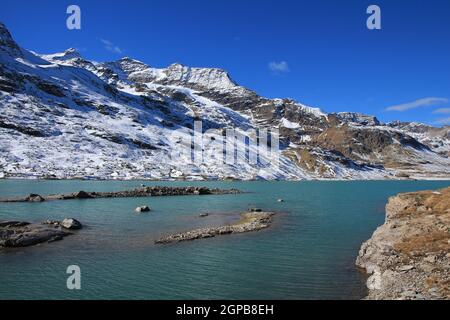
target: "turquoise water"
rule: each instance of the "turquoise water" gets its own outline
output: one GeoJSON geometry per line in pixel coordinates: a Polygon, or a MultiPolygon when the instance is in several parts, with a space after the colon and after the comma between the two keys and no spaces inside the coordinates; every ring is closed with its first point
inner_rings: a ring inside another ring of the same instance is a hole
{"type": "MultiPolygon", "coordinates": [[[[177,182],[144,183],[148,185],[205,185],[210,187],[237,188],[248,193],[237,195],[80,200],[37,203],[0,203],[0,220],[23,220],[32,222],[69,217],[79,219],[86,227],[77,234],[59,242],[27,248],[0,250],[0,299],[358,299],[365,295],[364,276],[355,268],[354,262],[360,246],[384,220],[384,207],[388,197],[403,192],[445,187],[450,185],[449,181],[422,181],[316,182],[177,182]],[[209,225],[223,224],[235,220],[239,213],[253,206],[279,212],[272,227],[260,232],[220,237],[164,246],[153,245],[153,241],[163,234],[209,225]],[[81,269],[81,290],[73,291],[66,289],[66,267],[77,264],[81,269]],[[149,205],[153,210],[150,214],[137,215],[133,211],[138,205],[149,205]],[[203,219],[197,216],[206,211],[211,215],[203,219]],[[286,202],[278,203],[277,198],[283,198],[286,202]]],[[[45,194],[73,192],[78,190],[95,191],[120,190],[137,187],[142,182],[92,181],[34,181],[0,180],[0,197],[25,195],[31,193],[45,194]]]]}

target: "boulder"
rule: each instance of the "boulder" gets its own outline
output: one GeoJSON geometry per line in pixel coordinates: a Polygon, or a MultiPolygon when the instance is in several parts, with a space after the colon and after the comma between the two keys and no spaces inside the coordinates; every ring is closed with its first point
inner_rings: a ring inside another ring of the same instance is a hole
{"type": "Polygon", "coordinates": [[[150,210],[151,209],[147,206],[139,206],[141,207],[137,207],[135,210],[135,212],[141,213],[145,212],[149,212],[150,210]]]}
{"type": "Polygon", "coordinates": [[[92,195],[84,191],[80,191],[74,194],[74,198],[79,199],[87,199],[92,198],[92,195]]]}
{"type": "Polygon", "coordinates": [[[83,229],[82,228],[82,224],[78,221],[76,219],[70,218],[65,218],[60,224],[60,226],[66,229],[75,230],[83,229]]]}

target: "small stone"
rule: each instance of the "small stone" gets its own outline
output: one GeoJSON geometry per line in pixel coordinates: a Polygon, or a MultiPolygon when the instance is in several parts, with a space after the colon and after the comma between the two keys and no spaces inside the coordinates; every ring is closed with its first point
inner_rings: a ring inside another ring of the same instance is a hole
{"type": "Polygon", "coordinates": [[[403,292],[400,294],[402,297],[414,297],[416,294],[416,292],[412,290],[408,290],[403,292]]]}
{"type": "Polygon", "coordinates": [[[428,256],[423,259],[425,262],[434,263],[436,262],[436,256],[432,255],[430,255],[428,256]]]}
{"type": "Polygon", "coordinates": [[[404,272],[409,271],[415,268],[414,267],[413,265],[403,265],[405,266],[400,266],[400,267],[396,269],[399,271],[404,272]]]}

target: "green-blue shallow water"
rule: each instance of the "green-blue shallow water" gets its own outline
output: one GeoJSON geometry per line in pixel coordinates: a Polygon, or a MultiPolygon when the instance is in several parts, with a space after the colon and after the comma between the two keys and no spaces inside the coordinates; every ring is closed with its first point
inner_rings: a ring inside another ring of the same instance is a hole
{"type": "MultiPolygon", "coordinates": [[[[148,185],[205,185],[209,187],[236,188],[249,193],[235,195],[82,200],[35,203],[0,203],[0,220],[22,220],[32,222],[69,217],[79,219],[86,227],[76,235],[66,238],[62,241],[33,247],[0,251],[0,299],[359,299],[365,295],[365,276],[353,266],[361,243],[369,238],[377,226],[384,222],[384,207],[388,197],[402,192],[449,187],[450,181],[379,181],[357,182],[142,182],[148,185]],[[232,221],[250,206],[278,212],[272,227],[260,232],[228,236],[163,246],[154,245],[153,241],[162,235],[208,225],[218,225],[232,221]],[[81,291],[71,291],[66,288],[66,267],[77,264],[81,269],[81,291]],[[149,205],[153,211],[148,214],[136,215],[133,210],[140,205],[149,205]],[[199,218],[199,213],[210,212],[207,218],[199,218]],[[286,202],[278,203],[277,198],[283,198],[286,202]]],[[[142,183],[137,181],[34,181],[0,180],[0,197],[74,192],[79,190],[92,191],[122,190],[137,187],[142,183]]]]}

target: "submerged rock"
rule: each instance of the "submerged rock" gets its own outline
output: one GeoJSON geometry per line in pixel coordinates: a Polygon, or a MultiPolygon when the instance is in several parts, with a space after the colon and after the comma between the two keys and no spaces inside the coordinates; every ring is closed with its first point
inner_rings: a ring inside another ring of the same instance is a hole
{"type": "Polygon", "coordinates": [[[260,212],[256,213],[243,213],[240,220],[234,224],[216,227],[203,228],[181,233],[173,234],[163,237],[155,241],[156,244],[166,244],[178,242],[195,240],[236,233],[243,233],[261,230],[270,226],[274,213],[270,212],[260,212]]]}

